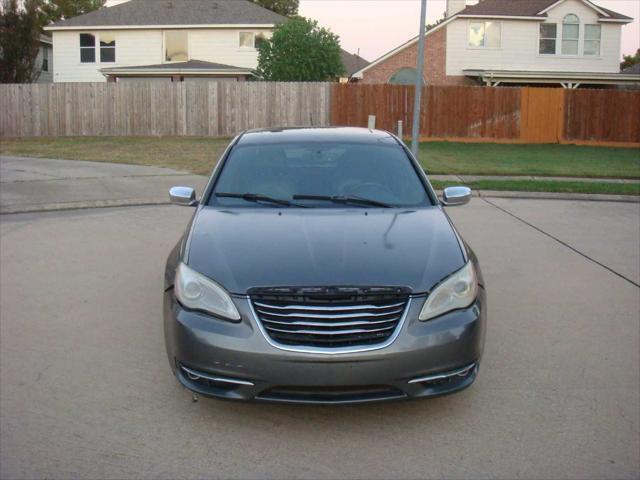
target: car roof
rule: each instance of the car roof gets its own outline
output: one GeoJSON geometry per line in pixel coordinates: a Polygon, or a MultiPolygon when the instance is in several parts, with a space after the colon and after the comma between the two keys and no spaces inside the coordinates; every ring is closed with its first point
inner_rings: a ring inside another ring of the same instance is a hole
{"type": "Polygon", "coordinates": [[[372,129],[352,127],[302,127],[298,128],[288,128],[266,129],[250,130],[243,133],[238,141],[238,145],[256,145],[290,143],[302,143],[311,142],[380,144],[381,140],[387,140],[387,144],[391,142],[396,143],[396,141],[390,133],[384,131],[372,129]]]}

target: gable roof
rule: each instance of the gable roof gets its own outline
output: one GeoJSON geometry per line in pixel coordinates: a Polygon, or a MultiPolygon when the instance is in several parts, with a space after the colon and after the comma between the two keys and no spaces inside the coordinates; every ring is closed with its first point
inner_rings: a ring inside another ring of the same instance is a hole
{"type": "MultiPolygon", "coordinates": [[[[527,19],[542,21],[548,17],[546,11],[566,0],[480,0],[477,4],[468,6],[461,11],[445,19],[425,32],[426,37],[458,18],[468,18],[479,17],[498,18],[505,17],[527,19]]],[[[607,22],[630,23],[634,19],[594,4],[589,0],[579,0],[595,10],[598,14],[600,21],[607,22]]],[[[354,77],[361,78],[364,72],[417,42],[420,36],[415,36],[403,44],[389,51],[353,74],[354,77]]]]}
{"type": "Polygon", "coordinates": [[[252,70],[247,68],[192,59],[188,61],[149,65],[101,68],[100,72],[106,75],[110,74],[127,75],[164,74],[164,75],[175,74],[222,74],[251,75],[252,70]]]}
{"type": "Polygon", "coordinates": [[[544,17],[538,13],[557,1],[558,0],[484,0],[474,5],[469,5],[457,14],[460,15],[478,15],[501,16],[523,16],[528,17],[537,16],[544,17]]]}
{"type": "MultiPolygon", "coordinates": [[[[477,15],[486,16],[535,17],[543,19],[547,17],[546,12],[557,4],[561,3],[565,0],[482,0],[474,5],[469,5],[463,10],[457,13],[458,16],[477,15]]],[[[585,4],[596,11],[598,15],[601,19],[632,20],[631,18],[596,5],[588,0],[580,0],[585,4]]]]}
{"type": "Polygon", "coordinates": [[[70,29],[93,27],[131,27],[222,25],[274,25],[284,22],[286,18],[262,7],[249,0],[130,0],[123,3],[57,22],[46,27],[45,30],[70,29]]]}
{"type": "Polygon", "coordinates": [[[640,63],[637,63],[633,65],[624,69],[621,73],[628,74],[633,74],[640,75],[640,63]]]}
{"type": "Polygon", "coordinates": [[[356,72],[361,69],[367,66],[370,62],[361,57],[356,54],[351,54],[345,50],[341,49],[341,59],[346,71],[347,76],[350,77],[356,72]]]}
{"type": "Polygon", "coordinates": [[[616,12],[606,8],[599,6],[598,7],[599,9],[603,11],[607,14],[613,19],[624,20],[632,21],[634,19],[630,17],[616,12]]]}

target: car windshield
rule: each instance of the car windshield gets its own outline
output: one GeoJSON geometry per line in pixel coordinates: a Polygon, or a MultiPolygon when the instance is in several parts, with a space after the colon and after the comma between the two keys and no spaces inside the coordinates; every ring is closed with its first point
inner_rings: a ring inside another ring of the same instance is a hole
{"type": "Polygon", "coordinates": [[[426,189],[404,150],[396,144],[320,143],[303,143],[234,146],[220,174],[209,204],[228,206],[254,206],[258,204],[266,207],[283,206],[285,201],[292,207],[339,207],[343,205],[366,208],[387,207],[411,207],[431,205],[426,189]]]}

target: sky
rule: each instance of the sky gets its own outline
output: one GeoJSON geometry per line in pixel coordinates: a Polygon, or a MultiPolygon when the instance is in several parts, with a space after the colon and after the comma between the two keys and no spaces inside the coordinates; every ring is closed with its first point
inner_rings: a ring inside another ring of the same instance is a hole
{"type": "MultiPolygon", "coordinates": [[[[360,50],[360,55],[369,61],[373,60],[418,34],[419,26],[420,0],[300,0],[300,15],[318,20],[318,22],[340,36],[342,47],[353,54],[360,50]]],[[[594,3],[634,18],[634,23],[622,26],[622,54],[633,54],[640,46],[640,0],[594,0],[594,3]]],[[[427,23],[431,23],[442,17],[446,7],[446,0],[427,0],[427,23]]]]}

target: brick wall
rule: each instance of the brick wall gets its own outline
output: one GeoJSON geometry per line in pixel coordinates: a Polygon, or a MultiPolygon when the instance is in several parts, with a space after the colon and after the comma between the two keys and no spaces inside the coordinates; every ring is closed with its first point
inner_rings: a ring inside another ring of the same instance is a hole
{"type": "MultiPolygon", "coordinates": [[[[436,31],[426,36],[425,41],[425,64],[424,77],[427,84],[432,85],[460,85],[473,84],[464,76],[446,76],[446,26],[436,31]]],[[[418,41],[364,72],[361,83],[387,83],[393,74],[401,68],[415,68],[417,63],[418,41]]]]}

